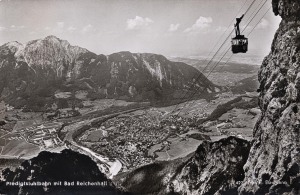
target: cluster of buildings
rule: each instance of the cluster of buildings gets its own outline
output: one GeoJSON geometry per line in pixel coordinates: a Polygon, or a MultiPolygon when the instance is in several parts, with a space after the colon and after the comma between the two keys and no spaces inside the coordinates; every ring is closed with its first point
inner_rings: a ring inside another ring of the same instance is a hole
{"type": "Polygon", "coordinates": [[[63,142],[59,139],[58,134],[57,135],[59,129],[61,128],[61,124],[59,123],[49,123],[45,124],[37,125],[29,127],[22,129],[21,128],[20,132],[27,142],[30,143],[40,146],[42,148],[55,148],[55,147],[63,145],[63,142]]]}
{"type": "Polygon", "coordinates": [[[178,136],[187,132],[196,127],[192,127],[195,121],[195,119],[181,117],[179,116],[171,116],[161,121],[157,120],[152,116],[145,114],[142,115],[126,116],[112,118],[104,122],[100,128],[106,131],[107,135],[102,137],[99,141],[93,142],[87,139],[88,135],[82,136],[86,139],[80,139],[82,144],[94,150],[95,152],[119,159],[125,167],[129,168],[136,167],[153,162],[155,156],[148,156],[148,150],[154,145],[166,142],[167,138],[170,136],[178,136]]]}

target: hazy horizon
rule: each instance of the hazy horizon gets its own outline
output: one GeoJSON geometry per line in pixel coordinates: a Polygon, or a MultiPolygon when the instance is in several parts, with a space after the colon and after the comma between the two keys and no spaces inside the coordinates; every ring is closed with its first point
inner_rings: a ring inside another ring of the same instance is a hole
{"type": "MultiPolygon", "coordinates": [[[[252,2],[252,0],[241,1],[237,0],[226,0],[222,1],[214,0],[188,0],[184,1],[174,0],[141,1],[133,0],[115,0],[111,1],[105,0],[100,1],[92,0],[45,0],[41,1],[31,0],[0,0],[0,45],[13,41],[25,43],[31,40],[40,39],[52,34],[61,39],[69,41],[71,45],[77,45],[97,54],[109,54],[121,51],[129,51],[135,53],[154,53],[176,57],[205,56],[210,52],[222,34],[226,32],[218,45],[222,43],[232,29],[235,16],[243,14],[252,2]]],[[[249,53],[241,55],[248,56],[255,55],[264,56],[269,52],[274,35],[280,21],[280,17],[276,17],[270,10],[259,23],[249,38],[249,53]]],[[[254,26],[271,5],[271,0],[268,1],[249,25],[245,32],[246,36],[254,26]]],[[[242,28],[251,17],[255,10],[259,8],[260,2],[255,2],[241,24],[242,28]]],[[[231,43],[227,40],[226,47],[231,43]]]]}

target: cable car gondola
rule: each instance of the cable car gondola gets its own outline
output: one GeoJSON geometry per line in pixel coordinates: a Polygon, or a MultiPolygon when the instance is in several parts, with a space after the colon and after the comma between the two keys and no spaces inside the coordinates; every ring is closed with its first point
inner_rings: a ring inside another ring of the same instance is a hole
{"type": "Polygon", "coordinates": [[[241,21],[244,16],[244,13],[240,18],[236,18],[236,24],[234,25],[235,29],[236,36],[234,38],[233,37],[231,42],[232,44],[232,51],[234,54],[239,53],[246,53],[248,50],[248,38],[247,38],[243,35],[240,34],[240,30],[239,25],[241,21]]]}
{"type": "Polygon", "coordinates": [[[237,36],[233,38],[232,39],[232,51],[234,54],[237,53],[246,53],[248,49],[248,38],[245,38],[244,35],[241,35],[237,36]]]}

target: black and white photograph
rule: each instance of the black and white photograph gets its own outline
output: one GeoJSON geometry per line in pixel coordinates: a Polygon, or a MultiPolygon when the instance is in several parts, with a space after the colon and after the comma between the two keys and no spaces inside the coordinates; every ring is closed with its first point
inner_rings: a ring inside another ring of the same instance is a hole
{"type": "Polygon", "coordinates": [[[0,0],[0,195],[40,195],[44,194],[59,195],[300,195],[300,0],[0,0]]]}

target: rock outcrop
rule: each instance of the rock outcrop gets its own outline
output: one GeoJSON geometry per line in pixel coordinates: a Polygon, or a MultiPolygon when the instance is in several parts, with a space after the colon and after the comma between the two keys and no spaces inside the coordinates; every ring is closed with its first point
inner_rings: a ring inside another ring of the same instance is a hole
{"type": "Polygon", "coordinates": [[[240,194],[300,194],[300,116],[300,0],[273,0],[273,10],[275,14],[281,16],[282,20],[274,38],[270,54],[265,58],[259,72],[260,89],[259,104],[262,113],[254,129],[254,141],[246,165],[244,166],[245,174],[245,178],[239,190],[240,194]]]}
{"type": "Polygon", "coordinates": [[[243,167],[246,161],[250,149],[250,145],[247,141],[234,137],[229,137],[220,141],[209,143],[209,142],[201,144],[196,151],[194,156],[189,162],[185,164],[179,172],[172,178],[169,190],[182,194],[205,194],[228,193],[235,194],[239,185],[244,178],[243,167]]]}
{"type": "Polygon", "coordinates": [[[206,141],[201,144],[193,154],[185,158],[166,162],[159,162],[141,167],[129,173],[118,181],[127,191],[139,194],[218,194],[216,193],[225,194],[237,194],[237,189],[244,177],[243,167],[247,159],[250,148],[250,143],[242,139],[234,137],[230,137],[214,142],[210,142],[206,141]]]}

